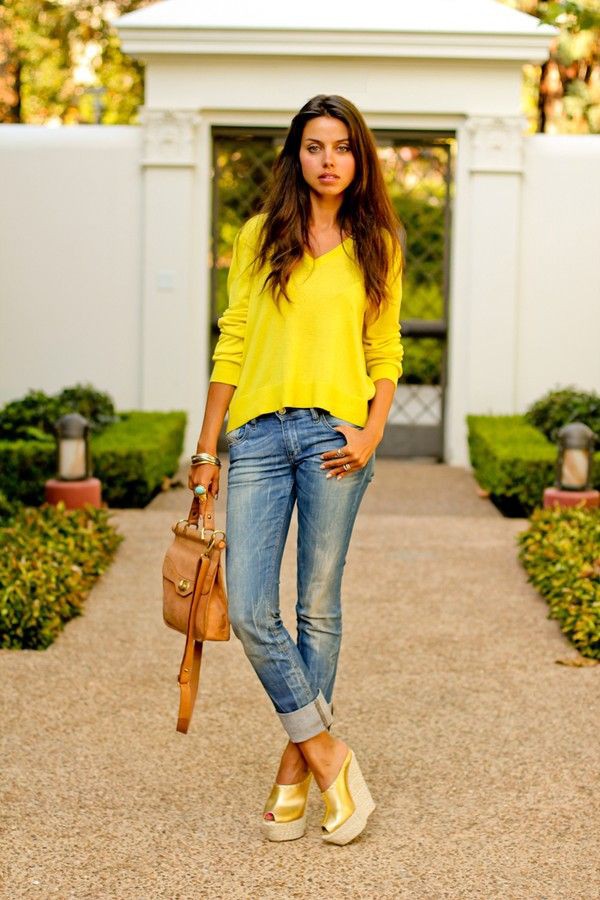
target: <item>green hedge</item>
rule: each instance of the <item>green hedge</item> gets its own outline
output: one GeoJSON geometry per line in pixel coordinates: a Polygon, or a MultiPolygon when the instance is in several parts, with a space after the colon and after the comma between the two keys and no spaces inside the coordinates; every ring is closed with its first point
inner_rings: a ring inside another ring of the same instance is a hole
{"type": "Polygon", "coordinates": [[[84,601],[95,580],[107,567],[123,537],[108,522],[109,511],[88,505],[82,509],[66,511],[62,502],[55,506],[45,504],[38,508],[23,507],[0,528],[2,551],[0,555],[0,648],[44,649],[51,644],[69,619],[81,614],[84,601]]]}
{"type": "MultiPolygon", "coordinates": [[[[490,416],[467,415],[470,458],[478,483],[490,493],[500,506],[508,501],[515,501],[521,508],[521,515],[528,515],[543,502],[543,490],[555,482],[556,448],[538,429],[527,423],[523,415],[490,416]]],[[[600,487],[600,452],[595,455],[594,475],[596,487],[600,487]]]]}
{"type": "Polygon", "coordinates": [[[95,475],[103,482],[103,498],[113,507],[140,507],[146,505],[160,489],[164,477],[173,475],[177,469],[182,450],[187,416],[184,412],[156,413],[131,411],[123,422],[108,427],[102,434],[95,436],[92,442],[92,457],[95,475]]]}
{"type": "Polygon", "coordinates": [[[529,407],[525,414],[526,421],[541,431],[550,440],[555,442],[558,430],[569,422],[581,422],[587,425],[597,436],[600,443],[600,395],[595,392],[586,392],[577,390],[574,386],[568,386],[563,388],[553,389],[529,407]]]}
{"type": "Polygon", "coordinates": [[[600,659],[600,509],[555,508],[539,509],[532,514],[530,528],[516,536],[520,546],[519,557],[527,573],[528,579],[548,602],[550,608],[549,617],[558,620],[561,629],[583,656],[600,659]]]}
{"type": "MultiPolygon", "coordinates": [[[[124,420],[108,425],[102,433],[91,435],[92,473],[102,481],[103,500],[113,507],[143,507],[159,491],[164,477],[172,475],[176,470],[182,450],[186,420],[185,412],[154,412],[131,411],[121,414],[124,420]]],[[[30,505],[38,505],[43,502],[45,481],[55,476],[55,441],[20,440],[16,441],[0,441],[0,489],[12,500],[17,500],[30,505]]]]}

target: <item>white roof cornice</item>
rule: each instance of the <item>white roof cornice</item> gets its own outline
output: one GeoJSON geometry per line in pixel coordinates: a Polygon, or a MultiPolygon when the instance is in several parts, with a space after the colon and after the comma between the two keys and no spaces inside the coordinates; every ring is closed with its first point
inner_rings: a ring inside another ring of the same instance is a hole
{"type": "Polygon", "coordinates": [[[558,29],[543,25],[536,19],[491,0],[428,0],[427,4],[398,0],[393,4],[380,0],[347,0],[325,4],[317,0],[305,0],[301,3],[285,3],[280,0],[235,0],[218,4],[201,0],[164,0],[117,19],[114,23],[120,34],[124,52],[137,56],[172,54],[221,55],[270,55],[474,59],[537,62],[547,58],[549,42],[558,29]]]}

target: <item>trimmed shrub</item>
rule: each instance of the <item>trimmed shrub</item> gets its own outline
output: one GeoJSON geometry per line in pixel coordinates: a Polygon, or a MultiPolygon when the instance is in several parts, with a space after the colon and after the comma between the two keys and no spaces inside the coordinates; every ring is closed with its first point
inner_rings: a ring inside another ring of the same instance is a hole
{"type": "Polygon", "coordinates": [[[577,421],[585,424],[594,431],[597,436],[597,441],[600,442],[600,394],[577,391],[572,385],[565,388],[551,391],[527,409],[524,419],[530,424],[539,429],[549,440],[556,442],[557,431],[566,424],[577,421]]]}
{"type": "Polygon", "coordinates": [[[69,619],[81,614],[85,598],[98,576],[105,571],[123,537],[107,521],[110,512],[88,505],[82,509],[67,511],[62,502],[55,506],[45,504],[36,509],[26,507],[21,509],[0,528],[2,551],[0,558],[0,648],[44,649],[51,644],[69,619]]]}
{"type": "MultiPolygon", "coordinates": [[[[122,414],[122,420],[106,427],[101,433],[92,435],[91,448],[93,474],[103,482],[103,500],[113,507],[141,507],[147,504],[160,489],[164,477],[172,475],[176,470],[182,450],[186,419],[185,412],[153,412],[131,411],[122,414]]],[[[45,481],[55,476],[55,441],[37,440],[4,441],[0,441],[0,489],[11,499],[35,506],[43,502],[45,481]]]]}
{"type": "Polygon", "coordinates": [[[525,422],[523,416],[481,416],[467,415],[470,458],[478,483],[491,494],[492,498],[502,509],[502,504],[512,500],[514,511],[526,516],[542,501],[544,488],[553,483],[556,457],[556,448],[536,429],[525,422]]]}
{"type": "Polygon", "coordinates": [[[0,439],[5,440],[32,439],[45,440],[55,437],[55,422],[66,413],[78,412],[89,421],[91,431],[99,432],[109,424],[118,421],[119,417],[115,410],[113,401],[108,394],[98,391],[91,385],[78,384],[53,395],[47,395],[42,391],[30,390],[24,398],[9,403],[0,410],[0,439]]]}
{"type": "MultiPolygon", "coordinates": [[[[523,415],[501,416],[483,416],[467,415],[470,458],[478,483],[489,492],[501,510],[507,509],[519,515],[528,516],[535,507],[541,505],[545,488],[554,484],[557,449],[539,430],[526,422],[523,415]]],[[[596,487],[600,487],[600,453],[596,453],[594,464],[594,482],[596,487]]]]}
{"type": "Polygon", "coordinates": [[[95,436],[92,442],[92,456],[95,474],[103,483],[103,496],[111,507],[137,507],[146,505],[160,490],[164,476],[172,476],[177,468],[182,451],[186,420],[185,412],[160,413],[130,411],[125,420],[106,429],[101,435],[95,436]]]}
{"type": "Polygon", "coordinates": [[[16,515],[22,505],[17,500],[17,502],[9,500],[4,493],[0,490],[0,526],[5,524],[16,515]]]}
{"type": "Polygon", "coordinates": [[[561,629],[582,655],[600,659],[600,510],[577,507],[555,508],[539,509],[533,513],[529,530],[516,535],[519,546],[519,557],[530,581],[550,605],[549,617],[557,620],[561,629]]]}

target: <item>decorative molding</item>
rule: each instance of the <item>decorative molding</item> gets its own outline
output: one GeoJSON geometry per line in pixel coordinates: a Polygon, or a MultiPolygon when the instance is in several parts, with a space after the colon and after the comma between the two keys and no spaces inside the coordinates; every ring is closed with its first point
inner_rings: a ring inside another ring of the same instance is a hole
{"type": "Polygon", "coordinates": [[[523,147],[526,128],[526,120],[524,116],[507,116],[505,117],[471,117],[466,120],[465,127],[471,141],[470,163],[469,168],[471,172],[502,173],[521,173],[523,169],[523,147]]]}
{"type": "Polygon", "coordinates": [[[416,32],[350,30],[251,28],[205,28],[192,25],[185,27],[136,25],[125,16],[116,22],[123,52],[140,59],[160,55],[275,56],[406,58],[438,59],[505,60],[519,64],[543,62],[547,59],[554,29],[549,31],[541,26],[537,33],[519,34],[475,34],[416,32]]]}
{"type": "Polygon", "coordinates": [[[200,114],[192,110],[151,109],[143,107],[140,113],[140,119],[143,130],[143,166],[170,167],[194,167],[196,163],[195,148],[197,127],[201,120],[200,114]]]}

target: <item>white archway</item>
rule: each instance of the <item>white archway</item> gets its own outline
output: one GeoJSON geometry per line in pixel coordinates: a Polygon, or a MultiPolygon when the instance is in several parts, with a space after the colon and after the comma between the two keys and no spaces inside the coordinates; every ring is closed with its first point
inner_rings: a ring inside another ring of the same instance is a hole
{"type": "Polygon", "coordinates": [[[210,233],[211,128],[215,125],[286,126],[292,114],[314,93],[341,93],[356,102],[373,128],[453,130],[458,142],[452,233],[447,401],[445,423],[445,462],[468,466],[465,415],[470,411],[505,413],[516,411],[519,239],[524,122],[520,107],[522,63],[543,61],[556,30],[491,0],[439,0],[427,4],[339,3],[324,8],[314,0],[298,5],[266,0],[248,5],[238,0],[217,6],[189,0],[166,0],[116,20],[124,51],[146,63],[146,100],[142,115],[144,131],[144,171],[143,406],[170,409],[175,392],[189,411],[192,441],[200,428],[200,400],[206,385],[209,305],[208,260],[210,233]]]}

